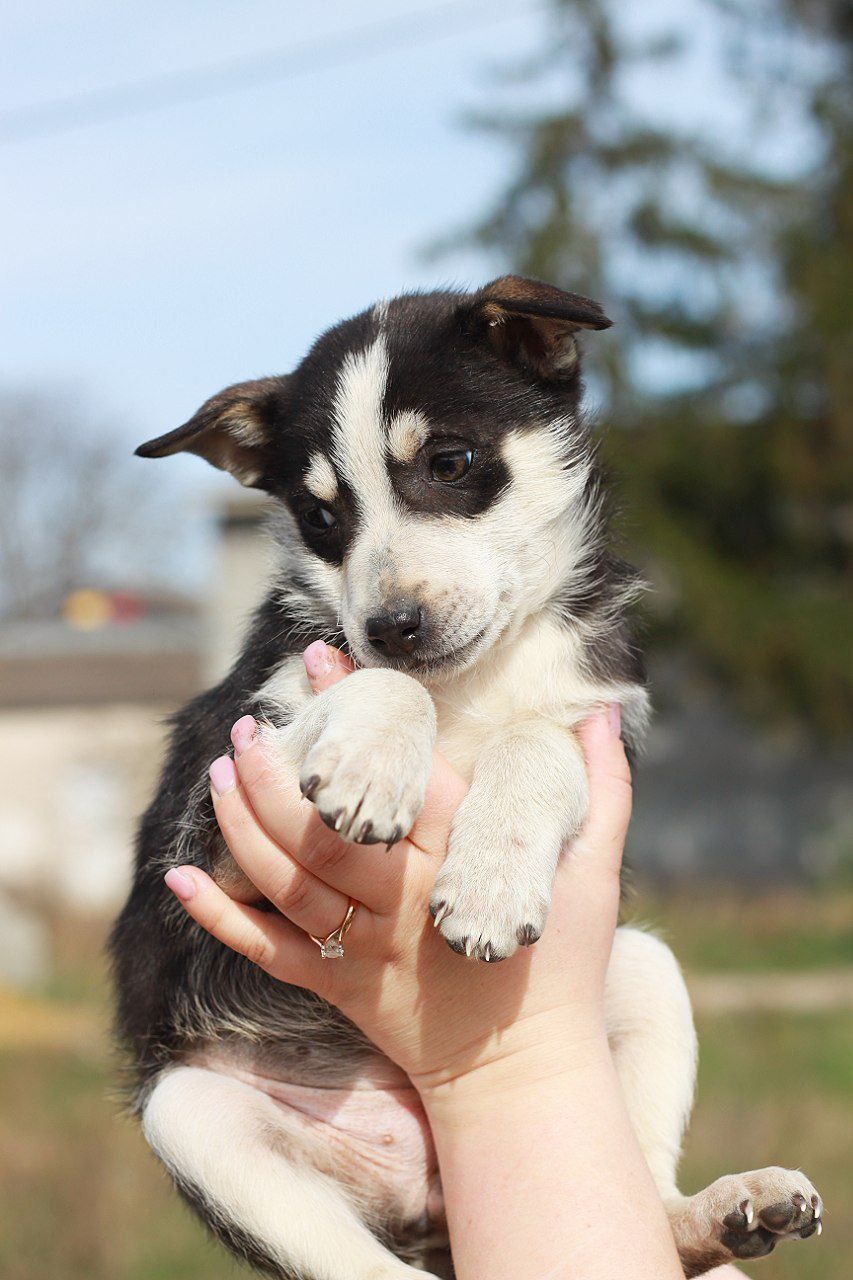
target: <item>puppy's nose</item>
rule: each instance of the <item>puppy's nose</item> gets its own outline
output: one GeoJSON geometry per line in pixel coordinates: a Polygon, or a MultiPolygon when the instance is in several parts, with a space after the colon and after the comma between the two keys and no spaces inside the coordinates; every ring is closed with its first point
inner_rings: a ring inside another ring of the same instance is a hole
{"type": "Polygon", "coordinates": [[[366,630],[368,639],[376,651],[384,656],[408,656],[415,650],[421,637],[421,629],[423,622],[423,612],[412,600],[400,600],[388,605],[379,612],[366,620],[366,630]]]}

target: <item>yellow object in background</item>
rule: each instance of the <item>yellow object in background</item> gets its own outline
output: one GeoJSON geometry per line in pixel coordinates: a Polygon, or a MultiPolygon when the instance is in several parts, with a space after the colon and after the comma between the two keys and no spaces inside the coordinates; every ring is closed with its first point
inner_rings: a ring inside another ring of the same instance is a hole
{"type": "Polygon", "coordinates": [[[109,596],[102,591],[86,588],[74,591],[67,596],[63,605],[63,617],[70,625],[78,629],[87,631],[96,630],[108,624],[113,618],[113,605],[109,596]]]}

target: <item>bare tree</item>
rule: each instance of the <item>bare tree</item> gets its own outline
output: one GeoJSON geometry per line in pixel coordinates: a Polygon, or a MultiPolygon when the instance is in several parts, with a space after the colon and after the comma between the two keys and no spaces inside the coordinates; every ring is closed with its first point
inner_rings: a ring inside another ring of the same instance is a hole
{"type": "Polygon", "coordinates": [[[8,617],[54,616],[70,590],[100,582],[126,586],[163,578],[163,573],[151,572],[150,566],[162,564],[163,542],[160,488],[136,468],[122,433],[87,414],[73,394],[0,390],[0,613],[8,617]]]}

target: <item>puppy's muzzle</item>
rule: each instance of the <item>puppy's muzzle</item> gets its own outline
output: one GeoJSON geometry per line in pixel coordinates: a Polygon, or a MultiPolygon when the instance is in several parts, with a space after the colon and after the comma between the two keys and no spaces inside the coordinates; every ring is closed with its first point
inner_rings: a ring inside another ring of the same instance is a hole
{"type": "Polygon", "coordinates": [[[412,600],[401,599],[387,605],[366,620],[365,626],[367,637],[374,650],[382,656],[403,657],[411,656],[422,641],[425,629],[424,611],[412,600]]]}

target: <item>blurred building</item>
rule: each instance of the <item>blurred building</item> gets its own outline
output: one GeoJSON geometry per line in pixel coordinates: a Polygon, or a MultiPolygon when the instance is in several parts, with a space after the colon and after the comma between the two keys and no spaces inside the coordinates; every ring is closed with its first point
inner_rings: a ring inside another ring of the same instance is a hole
{"type": "Polygon", "coordinates": [[[122,590],[87,588],[70,595],[59,618],[5,624],[0,629],[0,735],[6,746],[0,782],[0,978],[33,982],[50,971],[48,917],[57,907],[86,916],[112,912],[127,890],[135,822],[151,795],[159,767],[169,714],[223,672],[237,651],[244,622],[262,588],[264,572],[258,525],[263,500],[240,496],[217,505],[213,515],[219,535],[209,594],[201,601],[174,594],[141,595],[122,590]]]}

